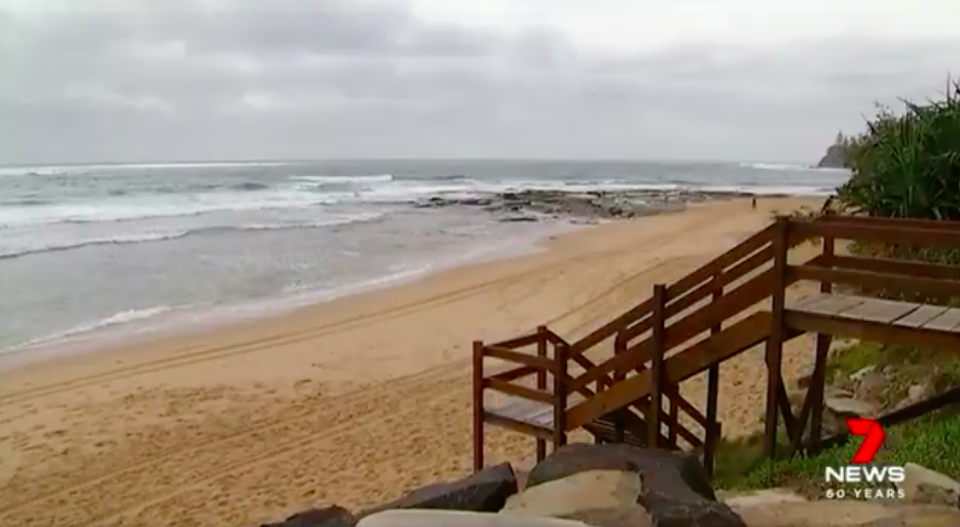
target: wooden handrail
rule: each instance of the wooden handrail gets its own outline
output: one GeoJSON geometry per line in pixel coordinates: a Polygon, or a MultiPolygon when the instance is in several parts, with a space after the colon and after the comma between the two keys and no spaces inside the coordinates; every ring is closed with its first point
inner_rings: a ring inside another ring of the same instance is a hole
{"type": "Polygon", "coordinates": [[[507,382],[522,378],[542,371],[537,368],[529,366],[518,366],[520,367],[513,368],[491,375],[485,378],[507,382]]]}
{"type": "Polygon", "coordinates": [[[487,345],[482,347],[484,356],[496,358],[521,364],[541,370],[553,372],[555,369],[553,360],[531,355],[520,353],[509,349],[491,345],[487,345]]]}
{"type": "Polygon", "coordinates": [[[960,221],[936,220],[901,218],[885,218],[870,216],[834,215],[827,215],[816,218],[816,221],[831,223],[856,224],[860,224],[881,226],[890,226],[917,229],[944,230],[960,230],[960,221]]]}
{"type": "MultiPolygon", "coordinates": [[[[754,305],[769,296],[773,280],[772,271],[768,270],[751,279],[707,306],[690,314],[667,328],[666,335],[666,351],[707,330],[717,323],[733,316],[754,305]]],[[[588,371],[574,379],[571,389],[586,385],[615,370],[632,368],[633,364],[640,364],[649,360],[649,354],[652,347],[651,339],[647,339],[598,365],[595,369],[588,371]]]]}
{"type": "MultiPolygon", "coordinates": [[[[960,266],[930,263],[906,260],[852,256],[833,256],[830,267],[844,269],[850,269],[882,273],[901,274],[915,277],[930,278],[945,280],[960,280],[960,266]]],[[[815,265],[812,261],[805,265],[815,265]]]]}
{"type": "MultiPolygon", "coordinates": [[[[766,333],[761,330],[769,328],[770,313],[757,312],[718,334],[691,346],[680,353],[667,358],[665,365],[668,383],[676,384],[703,371],[712,364],[721,362],[745,349],[757,344],[766,338],[766,333]]],[[[568,425],[572,428],[581,426],[598,415],[602,415],[620,406],[623,400],[631,400],[648,393],[651,386],[651,370],[645,370],[643,374],[630,377],[618,383],[598,396],[584,401],[569,409],[567,414],[568,425]]],[[[787,335],[788,338],[801,334],[797,332],[787,335]]]]}
{"type": "Polygon", "coordinates": [[[552,404],[553,400],[553,393],[546,390],[529,388],[521,385],[517,385],[491,378],[484,379],[484,387],[496,391],[510,395],[540,402],[547,404],[552,404]]]}
{"type": "Polygon", "coordinates": [[[538,332],[533,334],[520,336],[515,338],[493,343],[487,346],[495,346],[501,348],[515,349],[535,344],[540,341],[541,337],[538,332]]]}
{"type": "Polygon", "coordinates": [[[788,273],[794,281],[799,280],[810,280],[842,284],[873,289],[890,289],[914,292],[921,292],[942,297],[960,297],[960,281],[948,281],[931,278],[915,278],[898,274],[840,269],[832,269],[808,265],[789,267],[788,273]]]}
{"type": "MultiPolygon", "coordinates": [[[[772,260],[773,253],[772,248],[764,248],[725,273],[720,274],[717,279],[704,283],[696,289],[676,299],[672,303],[668,302],[664,315],[668,319],[680,313],[698,302],[711,296],[715,292],[720,290],[725,286],[739,279],[772,260]]],[[[623,342],[627,342],[651,329],[652,325],[652,317],[622,331],[618,336],[623,342]]]]}
{"type": "Polygon", "coordinates": [[[814,238],[829,237],[839,239],[919,246],[960,247],[960,230],[950,229],[920,229],[905,227],[898,225],[876,225],[868,224],[822,221],[805,221],[795,220],[790,222],[791,231],[804,238],[814,238]]]}
{"type": "MultiPolygon", "coordinates": [[[[696,287],[706,280],[710,280],[718,271],[736,263],[771,241],[773,228],[769,226],[748,238],[730,250],[687,275],[667,288],[666,295],[668,299],[678,297],[684,293],[696,287]]],[[[640,304],[579,340],[571,344],[570,350],[571,356],[581,354],[606,339],[614,335],[626,326],[651,314],[653,306],[652,299],[648,299],[640,304]]]]}
{"type": "Polygon", "coordinates": [[[708,280],[712,280],[715,274],[736,263],[772,241],[773,225],[770,226],[753,235],[725,253],[704,265],[666,288],[666,297],[670,299],[675,298],[708,280]]]}

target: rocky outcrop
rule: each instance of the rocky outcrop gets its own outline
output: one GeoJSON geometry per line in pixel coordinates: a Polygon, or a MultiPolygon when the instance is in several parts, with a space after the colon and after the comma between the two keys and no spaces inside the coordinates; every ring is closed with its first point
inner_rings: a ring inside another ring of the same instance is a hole
{"type": "Polygon", "coordinates": [[[418,203],[420,208],[439,208],[455,206],[480,207],[498,217],[504,222],[533,221],[552,218],[599,219],[617,219],[637,217],[678,210],[682,210],[687,203],[698,202],[711,198],[744,196],[743,194],[723,193],[710,194],[703,192],[648,190],[624,190],[577,192],[554,190],[525,190],[516,192],[493,193],[486,197],[453,198],[435,196],[418,203]]]}
{"type": "Polygon", "coordinates": [[[262,524],[261,527],[352,527],[356,524],[357,520],[351,512],[344,508],[339,506],[332,506],[321,509],[313,509],[290,516],[285,521],[276,523],[262,524]]]}
{"type": "Polygon", "coordinates": [[[845,153],[842,147],[838,145],[832,145],[818,163],[816,168],[846,168],[846,160],[845,153]]]}
{"type": "Polygon", "coordinates": [[[446,483],[437,483],[418,489],[395,501],[364,512],[361,516],[366,516],[373,513],[391,509],[438,509],[470,511],[496,512],[502,508],[509,497],[517,492],[518,488],[515,474],[509,462],[482,470],[464,479],[446,483]]]}
{"type": "MultiPolygon", "coordinates": [[[[585,473],[598,471],[622,473],[614,481],[618,484],[610,492],[618,497],[615,506],[606,507],[608,521],[621,515],[635,516],[635,511],[629,508],[630,502],[640,505],[656,527],[743,527],[743,522],[729,507],[717,501],[705,471],[695,456],[680,453],[653,449],[642,449],[623,444],[575,444],[559,449],[536,466],[530,473],[524,494],[535,491],[537,486],[585,473]],[[633,478],[636,478],[636,487],[632,487],[633,478]]],[[[554,499],[562,500],[565,490],[578,485],[574,480],[555,487],[559,496],[554,499]]],[[[549,496],[540,500],[549,501],[549,496]]],[[[547,491],[539,491],[550,496],[547,491]]]]}
{"type": "Polygon", "coordinates": [[[842,133],[838,133],[833,144],[828,149],[817,165],[818,168],[847,168],[847,156],[851,146],[851,140],[843,135],[842,133]]]}

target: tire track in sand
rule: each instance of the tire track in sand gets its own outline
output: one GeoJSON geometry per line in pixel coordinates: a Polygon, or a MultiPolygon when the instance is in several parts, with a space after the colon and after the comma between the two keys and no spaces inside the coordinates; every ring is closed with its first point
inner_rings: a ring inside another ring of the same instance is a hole
{"type": "Polygon", "coordinates": [[[466,365],[466,361],[456,361],[408,376],[336,396],[319,402],[320,408],[308,408],[299,413],[261,423],[233,434],[213,438],[182,448],[167,449],[150,457],[105,473],[99,474],[15,503],[5,503],[0,510],[0,514],[5,515],[39,502],[107,481],[111,478],[133,470],[143,469],[177,456],[219,447],[229,442],[264,433],[287,424],[311,417],[322,419],[330,416],[323,412],[322,406],[344,402],[350,403],[346,408],[338,408],[331,412],[334,416],[340,413],[347,412],[352,408],[361,407],[383,396],[384,391],[408,390],[421,385],[431,385],[430,380],[439,381],[466,365]]]}
{"type": "Polygon", "coordinates": [[[319,443],[329,444],[383,425],[380,421],[383,417],[415,413],[440,406],[449,400],[463,395],[468,389],[460,380],[460,376],[452,376],[447,382],[455,381],[462,388],[451,390],[441,390],[442,384],[436,384],[424,387],[426,391],[414,399],[420,404],[413,404],[407,393],[404,400],[396,400],[394,404],[379,408],[376,413],[365,415],[362,424],[357,424],[350,420],[324,432],[290,440],[266,452],[240,460],[222,468],[196,475],[186,482],[178,483],[173,490],[118,510],[84,519],[84,526],[97,524],[104,525],[117,524],[111,521],[124,516],[173,499],[202,485],[245,469],[249,469],[278,458],[290,455],[309,446],[315,446],[319,443]],[[415,408],[398,412],[398,406],[408,406],[415,408]]]}
{"type": "Polygon", "coordinates": [[[353,328],[357,326],[382,320],[387,320],[422,310],[448,304],[515,282],[521,282],[529,276],[564,266],[564,262],[552,266],[534,269],[492,281],[466,287],[415,301],[295,332],[285,332],[254,340],[212,347],[202,347],[195,351],[76,378],[52,385],[40,386],[0,395],[0,405],[15,404],[102,382],[113,382],[135,376],[248,353],[267,350],[275,346],[293,344],[353,328]]]}

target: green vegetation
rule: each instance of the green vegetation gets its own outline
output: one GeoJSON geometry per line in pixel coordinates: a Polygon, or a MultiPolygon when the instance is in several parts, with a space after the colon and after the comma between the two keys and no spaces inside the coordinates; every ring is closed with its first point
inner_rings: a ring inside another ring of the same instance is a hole
{"type": "Polygon", "coordinates": [[[960,83],[953,82],[944,101],[932,101],[925,104],[917,104],[905,101],[906,111],[900,116],[883,107],[873,120],[868,122],[866,132],[846,141],[846,164],[852,172],[852,178],[838,190],[839,203],[849,212],[862,212],[872,216],[960,220],[960,83]]]}
{"type": "MultiPolygon", "coordinates": [[[[716,471],[716,487],[731,490],[749,490],[776,487],[792,488],[811,497],[822,496],[824,489],[824,471],[826,467],[838,467],[848,464],[861,442],[855,438],[843,445],[827,449],[816,454],[769,460],[762,457],[762,433],[733,441],[724,441],[718,448],[716,471]]],[[[831,379],[843,379],[867,366],[874,366],[881,370],[893,365],[885,397],[891,401],[902,400],[910,386],[923,382],[932,383],[936,390],[960,384],[960,357],[954,352],[920,352],[911,348],[862,343],[834,352],[829,361],[831,379]]],[[[960,459],[954,454],[960,437],[960,415],[953,409],[949,408],[889,429],[884,447],[878,455],[878,461],[896,464],[916,463],[954,477],[960,477],[960,459]]],[[[780,442],[786,451],[787,442],[784,437],[780,442]]]]}
{"type": "MultiPolygon", "coordinates": [[[[827,467],[839,467],[847,465],[859,446],[859,440],[852,440],[843,445],[824,450],[814,455],[799,455],[789,458],[769,460],[762,457],[762,436],[752,436],[743,440],[723,443],[718,452],[715,482],[715,487],[731,490],[750,490],[779,487],[792,488],[810,497],[822,497],[825,489],[824,472],[827,467]]],[[[884,447],[878,455],[877,461],[900,465],[913,462],[954,477],[960,477],[960,461],[955,454],[957,439],[960,435],[960,415],[949,412],[937,412],[907,423],[890,428],[884,447]]]]}

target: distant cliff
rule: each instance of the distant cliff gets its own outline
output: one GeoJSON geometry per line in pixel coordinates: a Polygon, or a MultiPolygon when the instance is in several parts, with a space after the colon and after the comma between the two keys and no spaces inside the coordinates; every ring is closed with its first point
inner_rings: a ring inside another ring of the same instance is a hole
{"type": "Polygon", "coordinates": [[[846,154],[851,140],[839,132],[836,138],[834,144],[829,147],[826,153],[821,159],[817,165],[818,168],[846,168],[846,154]]]}

